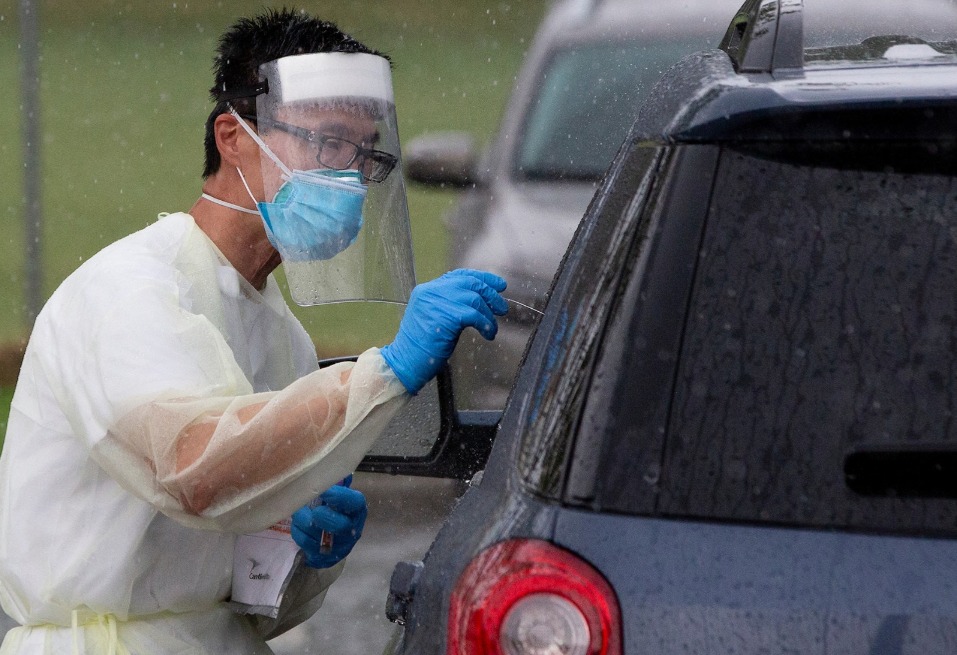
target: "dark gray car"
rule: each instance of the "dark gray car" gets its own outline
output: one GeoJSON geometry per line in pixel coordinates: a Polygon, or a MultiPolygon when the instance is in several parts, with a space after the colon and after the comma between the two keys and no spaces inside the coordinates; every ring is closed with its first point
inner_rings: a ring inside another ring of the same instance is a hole
{"type": "MultiPolygon", "coordinates": [[[[413,139],[404,149],[405,167],[412,179],[425,184],[463,186],[467,189],[447,219],[450,239],[449,266],[491,270],[509,279],[509,297],[540,310],[560,261],[598,183],[622,141],[645,94],[664,71],[686,54],[717,45],[741,0],[561,0],[554,3],[539,28],[518,77],[495,141],[480,159],[468,133],[432,134],[413,139]]],[[[474,409],[502,408],[527,340],[539,316],[514,304],[494,344],[466,334],[453,359],[459,407],[474,409]]]]}
{"type": "MultiPolygon", "coordinates": [[[[566,254],[498,428],[489,459],[443,527],[423,562],[400,564],[392,580],[391,615],[406,627],[394,653],[425,655],[504,654],[772,653],[945,654],[957,651],[957,4],[948,0],[871,4],[868,33],[836,29],[823,0],[750,0],[734,19],[720,48],[685,58],[659,82],[601,184],[566,254]]],[[[477,431],[444,451],[468,471],[483,465],[481,449],[460,450],[483,432],[472,416],[458,414],[459,426],[477,431]]]]}

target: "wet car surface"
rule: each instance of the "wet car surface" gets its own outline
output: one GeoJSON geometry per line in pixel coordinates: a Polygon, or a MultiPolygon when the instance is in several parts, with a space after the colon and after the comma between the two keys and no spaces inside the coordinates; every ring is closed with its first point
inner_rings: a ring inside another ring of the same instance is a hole
{"type": "Polygon", "coordinates": [[[605,176],[568,248],[498,427],[490,457],[446,522],[423,561],[402,563],[393,574],[390,613],[405,631],[393,653],[755,653],[952,653],[957,640],[957,451],[957,340],[957,4],[947,1],[869,5],[865,31],[835,29],[821,0],[753,0],[734,17],[720,47],[684,58],[658,83],[605,176]]]}

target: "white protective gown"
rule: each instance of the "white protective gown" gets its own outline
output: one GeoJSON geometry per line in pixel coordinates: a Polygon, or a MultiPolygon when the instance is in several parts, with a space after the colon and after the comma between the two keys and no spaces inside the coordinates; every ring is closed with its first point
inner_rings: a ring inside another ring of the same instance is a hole
{"type": "Polygon", "coordinates": [[[53,295],[36,321],[14,396],[0,466],[0,604],[22,627],[11,630],[0,648],[0,655],[45,653],[216,654],[270,653],[264,640],[311,616],[342,566],[323,571],[302,568],[285,596],[278,620],[242,616],[227,609],[235,534],[260,530],[285,517],[352,471],[408,395],[375,348],[363,353],[355,364],[340,364],[318,372],[312,341],[287,307],[272,278],[261,295],[234,270],[188,214],[178,212],[106,248],[74,272],[53,295]],[[202,455],[186,470],[177,465],[177,446],[185,428],[209,423],[215,429],[202,455]],[[316,420],[283,445],[269,441],[276,422],[307,405],[316,420]],[[252,454],[262,464],[211,491],[202,484],[252,454]]]}

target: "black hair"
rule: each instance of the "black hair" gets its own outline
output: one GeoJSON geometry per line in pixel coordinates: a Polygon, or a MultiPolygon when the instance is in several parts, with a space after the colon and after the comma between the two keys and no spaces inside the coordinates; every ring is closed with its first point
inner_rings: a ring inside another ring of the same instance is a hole
{"type": "Polygon", "coordinates": [[[211,97],[216,104],[206,121],[204,143],[205,154],[204,179],[218,171],[221,161],[213,130],[215,120],[220,115],[228,112],[231,104],[241,115],[255,116],[256,108],[255,97],[224,98],[246,89],[252,89],[259,84],[258,68],[261,64],[291,55],[324,52],[364,53],[387,56],[368,47],[342,31],[333,23],[317,19],[299,9],[266,9],[262,14],[251,18],[240,18],[220,38],[213,66],[214,84],[210,90],[211,97]]]}

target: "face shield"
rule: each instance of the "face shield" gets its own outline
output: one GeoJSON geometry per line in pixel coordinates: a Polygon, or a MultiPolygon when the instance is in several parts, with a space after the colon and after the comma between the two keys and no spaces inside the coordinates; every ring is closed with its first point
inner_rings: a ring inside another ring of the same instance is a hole
{"type": "Polygon", "coordinates": [[[266,91],[257,96],[256,117],[236,115],[260,146],[262,179],[265,200],[257,203],[270,240],[281,255],[292,299],[302,306],[357,300],[406,303],[415,281],[409,217],[401,163],[389,61],[377,55],[345,53],[318,53],[285,57],[262,65],[259,72],[266,91]],[[255,121],[255,132],[248,124],[255,121]]]}

